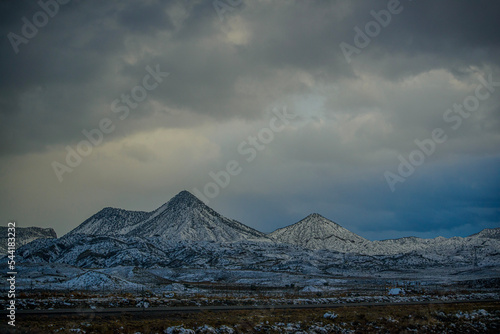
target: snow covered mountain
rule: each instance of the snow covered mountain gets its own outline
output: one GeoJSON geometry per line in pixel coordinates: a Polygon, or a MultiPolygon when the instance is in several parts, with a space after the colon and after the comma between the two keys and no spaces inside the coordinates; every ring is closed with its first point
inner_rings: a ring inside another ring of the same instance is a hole
{"type": "Polygon", "coordinates": [[[485,238],[500,239],[500,228],[486,228],[488,229],[484,229],[478,233],[472,235],[469,237],[485,238]]]}
{"type": "Polygon", "coordinates": [[[498,268],[500,264],[500,241],[496,239],[480,238],[450,238],[438,246],[423,248],[405,253],[373,255],[350,253],[342,253],[330,250],[314,250],[287,244],[243,240],[236,242],[217,242],[178,240],[172,240],[161,237],[132,237],[122,236],[112,237],[77,234],[64,236],[58,239],[40,239],[20,248],[17,253],[21,263],[54,263],[67,264],[82,268],[112,268],[120,266],[133,266],[149,268],[185,268],[264,271],[269,272],[287,272],[324,275],[337,274],[343,270],[373,272],[408,270],[409,271],[428,268],[453,268],[463,270],[471,270],[476,267],[489,268],[498,268]]]}
{"type": "Polygon", "coordinates": [[[102,235],[106,235],[110,236],[115,235],[121,235],[125,234],[138,225],[142,221],[148,218],[152,214],[141,211],[131,211],[120,209],[107,207],[90,217],[77,227],[68,233],[70,235],[78,234],[95,235],[93,236],[102,235]]]}
{"type": "Polygon", "coordinates": [[[145,220],[127,234],[129,236],[159,236],[184,240],[197,241],[232,242],[240,240],[266,240],[267,238],[265,234],[236,221],[225,217],[216,212],[207,206],[196,197],[187,191],[182,191],[168,202],[156,210],[145,220]]]}
{"type": "MultiPolygon", "coordinates": [[[[16,248],[19,248],[24,245],[34,240],[41,238],[57,238],[56,232],[51,228],[29,227],[24,228],[22,227],[16,227],[16,248]]],[[[8,228],[3,225],[0,229],[0,255],[3,255],[7,253],[8,228]]]]}
{"type": "Polygon", "coordinates": [[[269,237],[276,242],[294,245],[310,249],[325,249],[345,253],[351,253],[363,255],[378,255],[385,256],[400,255],[412,253],[417,254],[444,254],[473,253],[474,249],[487,249],[495,254],[495,248],[500,254],[500,228],[492,229],[486,229],[478,233],[465,238],[457,237],[448,238],[440,237],[428,239],[413,237],[372,241],[365,239],[318,214],[311,214],[299,222],[272,232],[269,237]]]}
{"type": "Polygon", "coordinates": [[[358,248],[369,241],[316,213],[313,213],[295,224],[279,229],[269,234],[270,238],[277,242],[291,244],[311,249],[327,249],[342,252],[350,252],[358,248]]]}
{"type": "Polygon", "coordinates": [[[193,195],[187,191],[182,191],[162,206],[151,212],[141,212],[110,208],[105,208],[85,221],[67,235],[83,234],[97,236],[97,235],[114,236],[125,235],[129,237],[149,237],[158,236],[173,239],[195,241],[231,242],[242,240],[268,240],[265,234],[236,221],[225,217],[214,211],[193,195]]]}
{"type": "Polygon", "coordinates": [[[62,238],[38,239],[20,248],[18,254],[21,263],[58,263],[84,268],[113,268],[121,266],[132,266],[151,268],[208,268],[276,272],[311,273],[323,275],[339,274],[345,270],[378,272],[394,270],[406,270],[433,268],[494,268],[500,266],[500,229],[488,229],[465,238],[460,237],[427,239],[412,237],[378,241],[369,241],[318,214],[311,214],[297,223],[277,230],[267,235],[217,213],[187,191],[183,191],[153,212],[128,211],[120,209],[106,208],[91,217],[62,238]]]}

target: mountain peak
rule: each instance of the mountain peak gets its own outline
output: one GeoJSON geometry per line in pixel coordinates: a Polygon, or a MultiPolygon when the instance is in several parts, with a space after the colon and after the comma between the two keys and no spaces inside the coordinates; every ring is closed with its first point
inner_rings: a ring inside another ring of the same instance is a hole
{"type": "Polygon", "coordinates": [[[317,213],[313,213],[296,223],[292,225],[276,230],[269,235],[273,240],[280,242],[297,245],[312,249],[330,249],[339,251],[343,251],[352,247],[352,245],[364,243],[365,239],[349,231],[338,224],[324,217],[317,213]]]}
{"type": "Polygon", "coordinates": [[[175,196],[172,198],[181,198],[187,200],[198,200],[199,202],[199,199],[191,193],[190,192],[186,190],[183,190],[180,192],[175,196]]]}
{"type": "Polygon", "coordinates": [[[319,219],[324,220],[328,220],[328,219],[318,213],[314,213],[310,214],[302,220],[316,219],[315,220],[319,219]]]}
{"type": "Polygon", "coordinates": [[[234,220],[224,217],[206,205],[190,192],[183,190],[160,207],[150,212],[139,212],[110,208],[105,208],[85,221],[68,234],[104,235],[113,236],[123,235],[129,237],[146,237],[161,236],[171,239],[175,238],[180,240],[230,242],[241,240],[268,240],[264,234],[234,220]]]}
{"type": "Polygon", "coordinates": [[[297,223],[295,224],[312,224],[316,225],[321,224],[329,225],[338,227],[343,229],[343,227],[335,222],[317,213],[312,213],[297,223]]]}
{"type": "Polygon", "coordinates": [[[183,190],[162,206],[153,212],[149,217],[133,230],[129,232],[129,236],[139,233],[143,236],[167,236],[171,238],[175,237],[180,239],[194,241],[216,241],[221,242],[242,240],[245,239],[267,239],[264,234],[234,220],[224,217],[206,205],[194,195],[187,191],[183,190]]]}
{"type": "Polygon", "coordinates": [[[180,206],[188,207],[192,207],[201,205],[204,206],[205,204],[195,196],[187,190],[183,190],[176,195],[167,202],[166,205],[179,207],[180,206]]]}

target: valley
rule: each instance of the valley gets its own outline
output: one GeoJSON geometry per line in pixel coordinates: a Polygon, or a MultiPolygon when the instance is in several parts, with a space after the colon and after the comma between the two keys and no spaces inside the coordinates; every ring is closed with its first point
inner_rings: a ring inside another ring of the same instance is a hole
{"type": "MultiPolygon", "coordinates": [[[[390,308],[394,305],[456,305],[467,304],[489,305],[495,310],[500,299],[500,229],[487,229],[468,237],[424,239],[412,237],[371,242],[315,212],[294,224],[266,234],[217,213],[187,191],[183,191],[159,208],[151,212],[106,208],[89,218],[69,233],[58,238],[53,234],[42,234],[17,249],[16,301],[18,317],[28,319],[36,315],[64,314],[68,317],[84,318],[90,316],[97,319],[105,314],[128,314],[140,310],[155,313],[213,312],[227,308],[233,312],[248,312],[252,310],[319,309],[347,306],[356,307],[380,306],[390,308]]],[[[496,319],[498,312],[488,313],[488,319],[496,319]]],[[[253,322],[253,328],[268,328],[257,322],[253,322]]],[[[348,333],[350,327],[346,322],[342,328],[348,333]]],[[[74,329],[86,330],[83,326],[75,325],[74,329]]],[[[275,332],[287,332],[278,326],[275,332]]],[[[100,320],[95,326],[108,320],[100,320]]]]}

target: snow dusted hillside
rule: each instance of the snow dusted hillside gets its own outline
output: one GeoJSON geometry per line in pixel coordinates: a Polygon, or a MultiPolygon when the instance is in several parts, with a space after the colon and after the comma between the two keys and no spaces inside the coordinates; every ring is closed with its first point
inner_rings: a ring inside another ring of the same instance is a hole
{"type": "Polygon", "coordinates": [[[365,245],[365,249],[359,249],[356,253],[367,254],[385,254],[389,255],[394,254],[402,254],[415,251],[422,252],[431,252],[440,253],[445,252],[448,250],[462,250],[466,252],[473,252],[474,248],[479,249],[488,248],[500,250],[500,239],[491,238],[484,236],[480,238],[477,234],[465,238],[459,237],[455,237],[449,238],[439,237],[432,239],[425,239],[413,237],[408,237],[397,239],[392,239],[370,242],[365,245]]]}
{"type": "Polygon", "coordinates": [[[205,269],[214,268],[228,270],[252,270],[270,272],[287,272],[324,275],[335,274],[344,270],[378,272],[394,270],[404,270],[409,271],[426,268],[456,268],[467,270],[475,267],[492,268],[500,266],[500,244],[496,239],[481,240],[477,238],[464,240],[460,243],[444,243],[440,246],[401,254],[383,255],[371,255],[350,253],[345,254],[330,250],[313,250],[291,245],[267,242],[260,242],[244,240],[236,242],[179,241],[158,237],[129,237],[125,236],[109,237],[103,236],[95,237],[82,234],[54,239],[40,239],[22,247],[17,253],[22,263],[62,263],[83,268],[111,268],[119,266],[133,266],[149,268],[194,268],[205,269]]]}
{"type": "Polygon", "coordinates": [[[298,273],[324,275],[342,274],[345,270],[352,272],[373,272],[422,270],[428,268],[451,268],[469,270],[500,267],[500,229],[489,229],[468,237],[424,239],[412,237],[391,240],[369,241],[318,214],[312,214],[297,223],[275,231],[267,235],[217,213],[187,191],[182,191],[161,207],[151,212],[140,212],[106,208],[85,221],[71,232],[59,239],[38,239],[20,248],[17,253],[20,263],[60,263],[82,268],[114,268],[122,266],[149,268],[189,268],[298,273]]]}
{"type": "Polygon", "coordinates": [[[137,290],[144,287],[142,285],[130,282],[117,277],[112,276],[107,274],[95,271],[87,271],[65,282],[61,286],[71,290],[76,290],[97,291],[105,289],[106,291],[123,290],[137,290]]]}
{"type": "Polygon", "coordinates": [[[207,206],[201,201],[193,195],[187,191],[182,191],[168,202],[158,209],[153,212],[148,218],[140,223],[126,235],[131,236],[160,236],[168,238],[175,238],[183,240],[198,241],[232,242],[240,240],[267,240],[266,235],[234,220],[222,216],[207,206]]]}
{"type": "Polygon", "coordinates": [[[242,240],[267,240],[266,235],[234,220],[222,216],[207,206],[188,191],[182,191],[162,206],[151,212],[141,212],[110,208],[105,208],[84,222],[67,235],[83,234],[96,236],[98,235],[113,236],[126,235],[130,237],[136,236],[145,237],[159,236],[171,239],[198,241],[209,241],[222,242],[242,240]]]}
{"type": "Polygon", "coordinates": [[[471,253],[484,250],[495,255],[495,249],[500,253],[500,228],[494,229],[486,229],[478,233],[465,238],[457,237],[449,238],[439,237],[432,239],[426,239],[411,237],[378,241],[369,241],[318,214],[312,214],[297,223],[277,230],[268,235],[276,242],[289,244],[312,249],[326,249],[346,253],[352,253],[366,255],[401,255],[410,253],[431,255],[438,254],[449,256],[460,253],[471,253]]]}
{"type": "Polygon", "coordinates": [[[343,252],[350,252],[357,248],[368,241],[337,224],[316,213],[308,216],[297,223],[277,230],[269,234],[270,238],[277,242],[291,244],[311,249],[328,249],[343,252]]]}
{"type": "MultiPolygon", "coordinates": [[[[18,248],[34,240],[41,238],[57,238],[56,232],[51,228],[29,227],[24,228],[22,227],[16,227],[16,247],[18,248]]],[[[8,228],[3,225],[0,229],[0,255],[3,255],[7,253],[8,228]]]]}
{"type": "Polygon", "coordinates": [[[478,233],[472,235],[469,237],[485,238],[496,239],[500,239],[500,228],[494,228],[492,229],[484,229],[478,233]]]}
{"type": "Polygon", "coordinates": [[[95,235],[93,236],[102,235],[120,235],[125,234],[130,231],[130,229],[134,228],[142,221],[148,218],[152,214],[141,211],[131,211],[108,207],[103,209],[85,221],[67,234],[71,235],[78,234],[95,235]]]}

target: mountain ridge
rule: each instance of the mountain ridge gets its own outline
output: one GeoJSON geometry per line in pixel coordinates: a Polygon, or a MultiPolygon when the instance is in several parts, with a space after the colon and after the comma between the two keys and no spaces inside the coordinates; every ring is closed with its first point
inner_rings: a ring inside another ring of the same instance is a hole
{"type": "Polygon", "coordinates": [[[206,205],[190,192],[183,190],[167,202],[151,212],[137,211],[131,211],[113,208],[105,208],[89,218],[66,235],[70,236],[75,234],[117,236],[122,235],[131,237],[136,236],[148,237],[159,236],[195,241],[205,241],[226,242],[240,240],[267,240],[266,235],[235,220],[224,217],[206,205]]]}
{"type": "MultiPolygon", "coordinates": [[[[16,227],[15,233],[16,235],[16,248],[18,248],[33,241],[37,239],[44,238],[57,238],[57,234],[53,228],[31,227],[16,227]]],[[[7,248],[8,234],[8,227],[2,226],[0,229],[0,255],[7,254],[8,246],[7,248]]]]}
{"type": "Polygon", "coordinates": [[[266,239],[265,234],[249,227],[235,220],[224,217],[206,205],[189,191],[182,191],[154,212],[146,221],[142,222],[133,230],[128,233],[129,236],[136,235],[138,231],[144,236],[168,236],[175,235],[180,238],[195,241],[214,241],[224,242],[241,240],[246,239],[266,239]]]}
{"type": "Polygon", "coordinates": [[[368,240],[346,229],[340,225],[328,219],[317,213],[313,213],[294,224],[278,229],[270,233],[269,237],[277,242],[292,244],[311,249],[329,249],[337,251],[349,251],[350,247],[345,244],[360,244],[368,241],[368,240]]]}
{"type": "MultiPolygon", "coordinates": [[[[220,242],[235,242],[241,240],[248,240],[272,242],[279,244],[287,244],[314,250],[326,249],[346,253],[353,253],[370,255],[391,254],[402,254],[431,247],[440,247],[442,243],[457,245],[466,241],[462,238],[457,237],[451,238],[438,237],[431,239],[425,239],[411,236],[402,238],[371,241],[358,235],[317,213],[313,213],[293,224],[278,229],[268,234],[263,233],[235,220],[223,216],[206,205],[199,199],[188,191],[183,190],[159,207],[151,212],[139,211],[132,211],[106,207],[86,220],[66,235],[82,234],[94,236],[160,237],[178,240],[220,242]]],[[[500,228],[485,230],[464,238],[492,238],[500,239],[500,228]]]]}
{"type": "Polygon", "coordinates": [[[497,237],[500,229],[488,229],[468,237],[422,239],[414,237],[376,241],[367,240],[317,213],[310,214],[294,224],[278,229],[267,235],[232,219],[222,216],[187,191],[182,191],[160,207],[150,212],[105,208],[89,218],[69,233],[58,239],[37,239],[17,250],[20,260],[33,263],[62,263],[84,268],[106,268],[125,265],[130,266],[192,268],[215,268],[274,271],[309,272],[327,274],[345,267],[355,270],[380,270],[452,267],[460,268],[466,266],[494,267],[500,264],[500,241],[497,237]]]}

